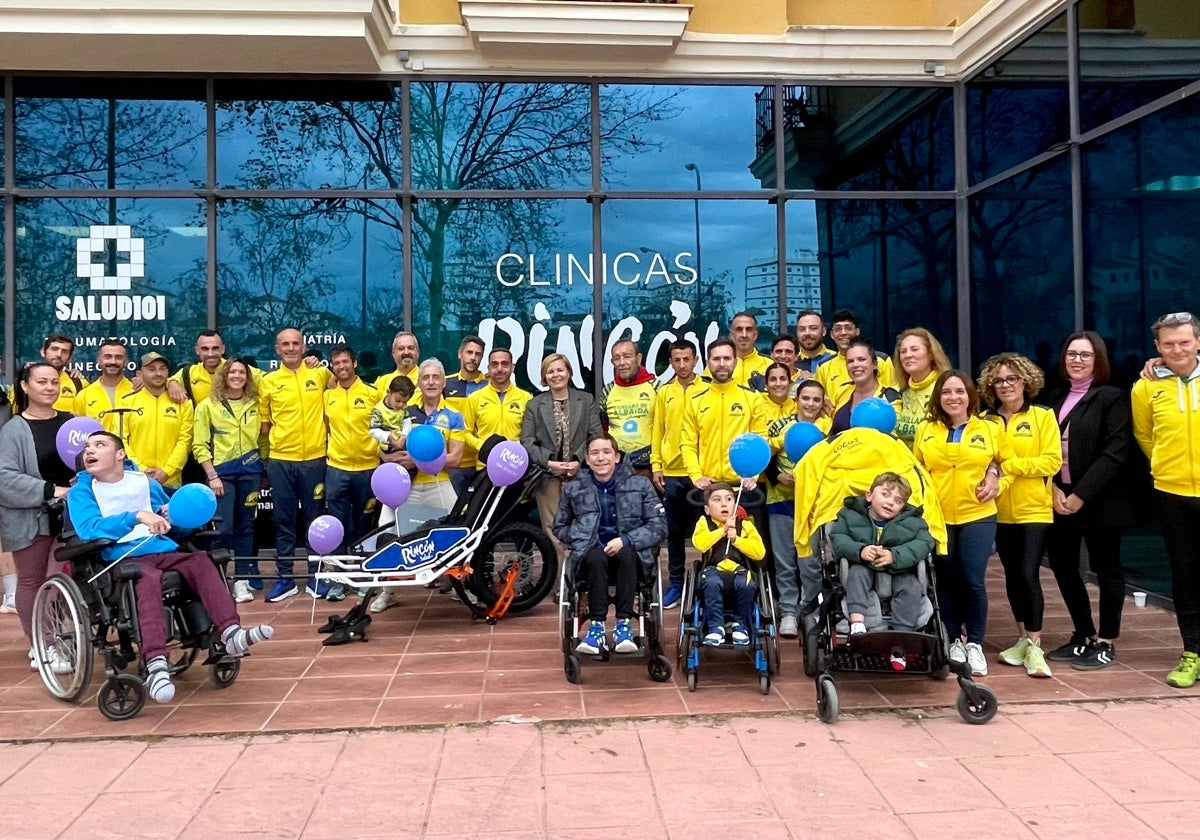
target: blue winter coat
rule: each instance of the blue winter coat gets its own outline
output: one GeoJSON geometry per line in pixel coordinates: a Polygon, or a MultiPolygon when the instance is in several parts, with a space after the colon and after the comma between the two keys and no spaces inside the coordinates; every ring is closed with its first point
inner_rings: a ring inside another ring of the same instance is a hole
{"type": "MultiPolygon", "coordinates": [[[[636,475],[623,462],[618,464],[614,474],[618,532],[622,539],[634,548],[646,574],[651,573],[655,564],[651,548],[666,539],[667,525],[663,506],[648,478],[636,475]]],[[[576,477],[564,485],[560,503],[553,527],[554,534],[568,549],[573,574],[577,574],[580,563],[588,551],[597,545],[601,515],[599,495],[591,471],[582,466],[576,477]]]]}

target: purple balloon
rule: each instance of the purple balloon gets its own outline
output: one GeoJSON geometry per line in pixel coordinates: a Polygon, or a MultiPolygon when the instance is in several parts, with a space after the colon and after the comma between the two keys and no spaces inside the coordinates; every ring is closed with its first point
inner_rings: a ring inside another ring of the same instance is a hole
{"type": "Polygon", "coordinates": [[[415,460],[415,465],[420,472],[431,475],[436,475],[441,472],[445,465],[447,456],[444,450],[438,457],[430,461],[415,460]]]}
{"type": "Polygon", "coordinates": [[[102,424],[96,419],[84,416],[72,418],[63,423],[56,435],[56,446],[58,454],[68,468],[75,470],[77,457],[84,447],[88,436],[95,432],[104,430],[102,424]]]}
{"type": "Polygon", "coordinates": [[[307,535],[309,547],[316,553],[322,555],[335,553],[342,543],[345,535],[342,523],[334,516],[326,514],[316,517],[309,527],[307,535]]]}
{"type": "Polygon", "coordinates": [[[411,491],[411,479],[407,471],[398,464],[389,462],[380,464],[372,474],[371,483],[373,493],[380,502],[392,508],[400,507],[407,499],[411,491]]]}
{"type": "Polygon", "coordinates": [[[487,458],[487,471],[490,478],[495,485],[502,487],[512,485],[523,477],[528,467],[529,460],[527,452],[520,443],[506,440],[494,446],[487,458]]]}

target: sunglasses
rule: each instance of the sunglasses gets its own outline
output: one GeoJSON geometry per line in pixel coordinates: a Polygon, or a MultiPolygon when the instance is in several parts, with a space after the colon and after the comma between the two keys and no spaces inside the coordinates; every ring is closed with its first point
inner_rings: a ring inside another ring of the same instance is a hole
{"type": "Polygon", "coordinates": [[[1173,326],[1191,323],[1195,320],[1195,316],[1189,312],[1177,312],[1164,315],[1155,322],[1155,326],[1173,326]]]}

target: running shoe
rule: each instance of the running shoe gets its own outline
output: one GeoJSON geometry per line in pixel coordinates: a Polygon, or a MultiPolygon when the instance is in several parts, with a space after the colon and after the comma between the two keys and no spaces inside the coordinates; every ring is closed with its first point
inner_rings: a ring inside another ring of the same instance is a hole
{"type": "Polygon", "coordinates": [[[253,592],[248,581],[242,580],[236,580],[233,585],[233,597],[235,602],[240,603],[244,603],[252,601],[254,597],[253,592]]]}
{"type": "Polygon", "coordinates": [[[724,626],[718,626],[711,628],[703,640],[703,644],[707,646],[719,646],[723,644],[725,640],[725,635],[724,626]]]}
{"type": "Polygon", "coordinates": [[[732,624],[731,633],[731,637],[732,641],[735,646],[747,646],[750,642],[750,636],[745,626],[741,622],[736,622],[732,624]]]}
{"type": "Polygon", "coordinates": [[[328,595],[329,589],[329,585],[328,581],[311,578],[307,582],[305,590],[306,594],[315,599],[323,599],[328,595]]]}
{"type": "Polygon", "coordinates": [[[595,655],[600,653],[607,647],[605,624],[600,621],[592,621],[585,636],[579,642],[576,648],[577,653],[595,655]]]}
{"type": "Polygon", "coordinates": [[[1070,665],[1073,669],[1085,671],[1092,670],[1099,670],[1107,667],[1115,661],[1115,647],[1109,642],[1096,640],[1090,643],[1084,653],[1070,661],[1070,665]]]}
{"type": "Polygon", "coordinates": [[[291,580],[278,579],[269,591],[265,599],[267,603],[276,603],[299,594],[299,590],[295,582],[291,580]]]}
{"type": "Polygon", "coordinates": [[[1089,644],[1089,639],[1085,636],[1076,633],[1065,643],[1047,654],[1048,659],[1054,661],[1070,661],[1085,654],[1089,644]]]}
{"type": "Polygon", "coordinates": [[[682,585],[671,584],[664,593],[662,607],[665,609],[672,609],[679,606],[682,594],[682,585]]]}
{"type": "Polygon", "coordinates": [[[950,662],[963,663],[967,661],[966,647],[960,639],[956,639],[950,643],[948,651],[948,658],[950,662]]]}
{"type": "Polygon", "coordinates": [[[1038,678],[1047,678],[1052,676],[1051,670],[1047,665],[1041,646],[1027,639],[1028,643],[1023,664],[1028,676],[1038,678]]]}
{"type": "Polygon", "coordinates": [[[987,661],[980,644],[975,642],[969,642],[965,644],[966,659],[974,676],[986,676],[988,672],[987,661]]]}
{"type": "Polygon", "coordinates": [[[1017,642],[1010,647],[1004,650],[999,654],[999,658],[1002,663],[1012,666],[1023,666],[1026,662],[1026,655],[1030,645],[1030,639],[1026,636],[1022,636],[1017,642]]]}
{"type": "Polygon", "coordinates": [[[637,652],[638,648],[633,634],[631,620],[629,619],[622,619],[617,621],[613,634],[614,651],[618,653],[632,653],[637,652]]]}
{"type": "Polygon", "coordinates": [[[392,588],[384,588],[371,602],[369,606],[370,613],[380,613],[390,608],[398,605],[398,600],[392,588]]]}
{"type": "Polygon", "coordinates": [[[1182,655],[1178,665],[1166,676],[1166,682],[1170,685],[1181,688],[1189,688],[1195,684],[1200,673],[1200,655],[1191,651],[1185,651],[1182,655]]]}
{"type": "Polygon", "coordinates": [[[779,627],[779,635],[784,638],[796,638],[798,635],[798,622],[796,616],[790,614],[786,614],[781,617],[779,627]]]}

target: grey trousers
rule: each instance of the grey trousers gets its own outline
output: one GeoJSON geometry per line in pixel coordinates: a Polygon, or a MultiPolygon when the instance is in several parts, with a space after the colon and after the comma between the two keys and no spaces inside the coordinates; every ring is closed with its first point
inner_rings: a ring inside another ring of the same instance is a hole
{"type": "MultiPolygon", "coordinates": [[[[915,631],[920,629],[923,588],[915,571],[891,576],[891,623],[892,629],[900,631],[915,631]]],[[[845,583],[847,612],[867,615],[871,602],[870,594],[874,588],[876,571],[869,566],[859,563],[852,563],[849,567],[845,583]]]]}

